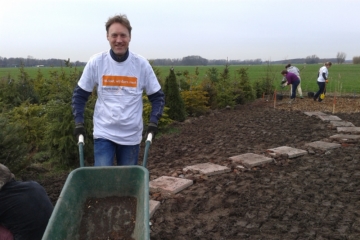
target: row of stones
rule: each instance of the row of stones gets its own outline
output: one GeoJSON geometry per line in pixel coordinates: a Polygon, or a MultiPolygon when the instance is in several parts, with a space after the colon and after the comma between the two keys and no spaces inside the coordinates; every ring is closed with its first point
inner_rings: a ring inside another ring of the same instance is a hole
{"type": "MultiPolygon", "coordinates": [[[[270,156],[261,155],[252,153],[247,153],[235,156],[229,158],[233,163],[240,164],[239,168],[250,168],[272,162],[275,160],[272,158],[280,155],[285,155],[289,158],[294,158],[308,154],[308,151],[300,149],[285,146],[269,149],[266,151],[270,156]]],[[[338,117],[333,115],[329,115],[322,112],[305,112],[306,115],[311,116],[316,116],[326,122],[330,122],[332,128],[337,130],[338,134],[329,137],[330,139],[343,142],[357,141],[360,137],[360,127],[356,127],[350,122],[344,121],[338,117]],[[351,133],[349,134],[340,134],[342,133],[351,133]]],[[[192,185],[194,181],[190,179],[168,176],[163,176],[153,180],[149,184],[150,193],[155,193],[159,192],[171,195],[175,194],[192,185]]],[[[202,175],[209,176],[229,172],[232,170],[227,167],[211,163],[203,163],[190,166],[184,168],[183,172],[189,172],[198,173],[202,175]]],[[[304,145],[307,147],[323,150],[328,150],[341,147],[342,144],[323,141],[315,141],[304,145]]],[[[160,201],[150,200],[150,218],[160,206],[160,201]]]]}

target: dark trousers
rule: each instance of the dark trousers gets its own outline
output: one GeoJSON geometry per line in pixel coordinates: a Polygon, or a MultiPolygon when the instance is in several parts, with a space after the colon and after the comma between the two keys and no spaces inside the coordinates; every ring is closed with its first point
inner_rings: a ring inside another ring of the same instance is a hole
{"type": "Polygon", "coordinates": [[[292,88],[291,97],[289,98],[294,99],[296,96],[296,90],[299,84],[300,84],[300,80],[298,80],[292,83],[292,88]]]}
{"type": "Polygon", "coordinates": [[[322,101],[323,100],[319,98],[320,95],[325,92],[325,84],[327,83],[323,82],[317,82],[319,87],[319,89],[314,96],[314,100],[318,99],[319,103],[320,102],[322,101]]]}

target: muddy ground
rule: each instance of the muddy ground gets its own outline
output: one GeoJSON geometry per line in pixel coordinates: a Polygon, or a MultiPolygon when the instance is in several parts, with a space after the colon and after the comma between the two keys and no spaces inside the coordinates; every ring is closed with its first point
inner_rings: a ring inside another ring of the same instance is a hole
{"type": "MultiPolygon", "coordinates": [[[[328,97],[322,103],[314,102],[311,98],[299,99],[293,104],[289,105],[286,98],[276,102],[276,109],[272,100],[260,99],[253,103],[237,106],[233,110],[226,109],[214,111],[205,116],[188,119],[185,123],[173,123],[174,133],[157,137],[151,146],[148,164],[151,180],[161,176],[179,176],[183,168],[190,165],[209,162],[230,167],[232,172],[208,177],[191,176],[195,183],[174,196],[163,196],[155,193],[149,197],[162,203],[151,219],[151,239],[269,239],[360,239],[360,142],[343,144],[341,148],[325,151],[307,149],[303,144],[319,140],[329,141],[329,137],[338,133],[326,123],[314,116],[310,117],[302,112],[307,111],[321,111],[335,115],[360,127],[360,98],[338,98],[333,109],[333,98],[328,97]],[[310,154],[289,160],[282,156],[271,163],[245,171],[239,170],[229,161],[229,157],[245,153],[266,154],[266,149],[286,146],[308,150],[310,154]]],[[[55,203],[66,178],[66,174],[61,176],[38,180],[46,189],[51,199],[55,203]]]]}

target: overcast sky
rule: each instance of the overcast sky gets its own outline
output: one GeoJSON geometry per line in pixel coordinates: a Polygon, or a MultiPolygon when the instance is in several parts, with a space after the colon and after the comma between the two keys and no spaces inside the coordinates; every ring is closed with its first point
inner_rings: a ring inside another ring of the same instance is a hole
{"type": "Polygon", "coordinates": [[[207,59],[244,60],[248,59],[277,60],[303,58],[314,54],[321,58],[333,58],[340,52],[344,52],[349,60],[360,55],[360,35],[359,22],[360,0],[164,0],[0,0],[0,57],[33,57],[37,59],[55,58],[86,62],[93,54],[110,49],[106,38],[105,21],[114,14],[126,14],[133,28],[130,50],[143,56],[148,59],[163,58],[180,58],[191,55],[198,55],[207,59]]]}

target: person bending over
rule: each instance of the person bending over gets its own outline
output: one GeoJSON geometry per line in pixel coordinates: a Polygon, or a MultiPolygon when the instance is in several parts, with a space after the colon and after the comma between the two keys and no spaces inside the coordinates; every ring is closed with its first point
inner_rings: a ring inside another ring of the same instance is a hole
{"type": "Polygon", "coordinates": [[[41,240],[53,210],[53,206],[45,190],[41,185],[34,181],[21,182],[14,179],[14,174],[4,165],[0,163],[0,240],[41,240]]]}
{"type": "Polygon", "coordinates": [[[285,87],[287,85],[291,85],[292,87],[292,92],[290,98],[290,102],[288,103],[292,103],[295,100],[296,96],[296,91],[297,87],[300,83],[300,81],[298,77],[293,73],[288,72],[287,70],[284,70],[280,73],[284,76],[285,82],[283,79],[282,83],[282,87],[285,87]]]}

